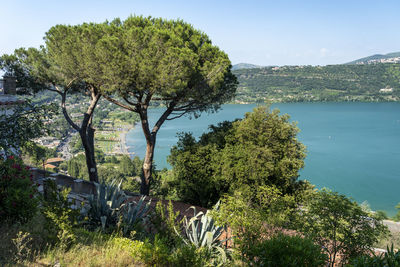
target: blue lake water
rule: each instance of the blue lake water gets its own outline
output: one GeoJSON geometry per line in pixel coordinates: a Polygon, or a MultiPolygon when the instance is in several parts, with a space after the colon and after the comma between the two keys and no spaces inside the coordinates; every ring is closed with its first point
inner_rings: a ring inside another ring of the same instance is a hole
{"type": "MultiPolygon", "coordinates": [[[[373,210],[386,210],[390,216],[396,212],[394,207],[400,200],[400,103],[283,103],[272,105],[272,108],[278,108],[283,113],[289,114],[292,121],[297,121],[300,132],[298,136],[299,140],[307,146],[307,157],[305,161],[305,167],[300,173],[300,179],[307,179],[319,188],[326,187],[347,195],[360,202],[367,200],[373,210]]],[[[213,114],[203,114],[199,119],[190,119],[186,117],[166,122],[161,128],[157,136],[155,159],[157,169],[169,168],[166,159],[170,152],[170,148],[177,143],[176,133],[184,131],[191,132],[197,137],[208,130],[208,125],[217,123],[226,120],[232,120],[243,117],[245,113],[251,111],[256,105],[224,105],[222,110],[213,114]]],[[[130,147],[129,151],[143,158],[145,151],[145,141],[139,125],[127,134],[127,143],[130,147]]],[[[153,124],[163,110],[159,109],[151,109],[149,113],[149,122],[153,124]]]]}

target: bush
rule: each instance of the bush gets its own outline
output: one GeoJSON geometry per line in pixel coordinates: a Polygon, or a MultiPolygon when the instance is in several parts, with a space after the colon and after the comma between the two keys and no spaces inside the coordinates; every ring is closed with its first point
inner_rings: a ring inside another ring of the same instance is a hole
{"type": "Polygon", "coordinates": [[[330,256],[330,266],[334,266],[337,260],[337,255],[341,254],[341,261],[345,263],[350,259],[369,252],[374,244],[378,241],[380,237],[385,236],[387,232],[387,227],[383,225],[379,218],[376,218],[374,214],[366,212],[355,202],[343,195],[324,189],[320,191],[316,192],[314,196],[310,199],[304,209],[300,210],[300,228],[304,234],[312,239],[322,247],[330,256]]]}
{"type": "Polygon", "coordinates": [[[383,254],[379,255],[362,255],[355,258],[350,261],[350,264],[349,264],[345,266],[354,267],[375,266],[400,266],[400,251],[395,252],[393,248],[393,243],[391,247],[392,248],[387,247],[387,251],[383,254]]]}
{"type": "Polygon", "coordinates": [[[324,266],[328,257],[322,253],[321,248],[310,240],[299,236],[290,236],[282,234],[278,234],[270,239],[265,240],[253,246],[246,256],[248,265],[264,266],[285,267],[295,266],[298,267],[303,266],[307,267],[324,266]]]}
{"type": "Polygon", "coordinates": [[[146,240],[141,248],[140,257],[142,262],[143,262],[148,266],[160,266],[173,267],[178,266],[183,267],[188,266],[192,267],[215,266],[222,266],[223,263],[219,261],[212,257],[211,251],[204,247],[198,248],[193,245],[183,245],[176,247],[172,247],[168,244],[168,240],[159,236],[157,233],[153,242],[146,240]]]}
{"type": "Polygon", "coordinates": [[[24,165],[21,159],[11,156],[4,160],[0,158],[0,222],[6,220],[10,220],[10,222],[26,222],[35,215],[38,205],[38,201],[36,197],[37,190],[32,181],[32,176],[30,172],[29,167],[24,165]]]}
{"type": "Polygon", "coordinates": [[[208,208],[212,207],[225,193],[230,194],[245,187],[249,188],[253,201],[262,186],[275,186],[283,194],[291,194],[295,192],[301,183],[297,179],[299,175],[298,171],[304,167],[305,147],[297,140],[296,136],[299,130],[294,123],[289,122],[289,115],[280,115],[278,110],[270,111],[265,107],[257,107],[250,113],[246,113],[245,118],[234,122],[224,122],[216,126],[210,126],[210,132],[203,134],[198,141],[190,134],[181,134],[178,141],[177,145],[172,148],[168,160],[173,168],[174,181],[170,183],[176,191],[178,196],[182,201],[208,208]]]}
{"type": "Polygon", "coordinates": [[[154,230],[160,237],[164,238],[169,246],[175,246],[181,244],[182,242],[181,238],[176,234],[176,229],[181,230],[181,223],[178,219],[180,211],[174,212],[172,203],[170,200],[167,207],[163,205],[162,201],[159,201],[156,205],[155,209],[152,213],[150,217],[151,226],[154,230]]]}
{"type": "Polygon", "coordinates": [[[147,266],[171,266],[171,248],[167,245],[167,241],[163,238],[162,238],[158,235],[156,235],[154,240],[153,243],[148,240],[145,241],[141,252],[141,258],[147,266]]]}
{"type": "Polygon", "coordinates": [[[59,244],[61,248],[67,248],[75,241],[76,237],[72,228],[77,225],[77,221],[80,211],[71,209],[72,204],[68,199],[68,195],[71,189],[64,189],[60,192],[55,182],[51,180],[45,180],[44,184],[45,188],[45,193],[42,205],[42,212],[46,219],[45,227],[49,234],[48,239],[59,244]]]}

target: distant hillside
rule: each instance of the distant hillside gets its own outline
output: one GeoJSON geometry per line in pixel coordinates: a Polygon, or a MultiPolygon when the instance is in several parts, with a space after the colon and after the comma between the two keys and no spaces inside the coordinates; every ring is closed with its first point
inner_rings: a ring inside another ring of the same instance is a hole
{"type": "Polygon", "coordinates": [[[246,63],[238,63],[240,64],[236,64],[232,66],[232,70],[246,69],[250,69],[259,68],[263,66],[260,66],[252,64],[246,63]]]}
{"type": "Polygon", "coordinates": [[[345,64],[365,64],[384,63],[400,63],[400,52],[392,52],[394,53],[389,53],[384,55],[378,54],[373,55],[368,57],[365,57],[345,64]]]}
{"type": "Polygon", "coordinates": [[[232,72],[237,76],[239,83],[236,100],[237,103],[251,103],[268,101],[277,102],[320,101],[400,101],[400,84],[395,74],[400,72],[400,64],[360,64],[355,65],[339,65],[317,66],[295,66],[269,67],[249,69],[240,69],[232,72]]]}

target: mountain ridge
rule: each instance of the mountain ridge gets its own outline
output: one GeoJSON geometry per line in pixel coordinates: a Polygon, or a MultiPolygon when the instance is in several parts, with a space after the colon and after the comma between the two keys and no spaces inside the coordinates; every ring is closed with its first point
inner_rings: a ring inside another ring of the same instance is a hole
{"type": "Polygon", "coordinates": [[[264,66],[254,65],[256,64],[244,63],[237,63],[239,64],[235,64],[232,66],[232,70],[246,69],[261,68],[264,66]]]}

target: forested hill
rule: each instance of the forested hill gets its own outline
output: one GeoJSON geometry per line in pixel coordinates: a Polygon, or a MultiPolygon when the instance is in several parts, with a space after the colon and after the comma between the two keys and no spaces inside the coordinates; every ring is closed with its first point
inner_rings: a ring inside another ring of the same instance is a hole
{"type": "Polygon", "coordinates": [[[353,61],[346,64],[368,64],[383,63],[387,63],[391,62],[396,63],[400,62],[400,52],[392,52],[394,53],[383,54],[385,55],[377,54],[359,59],[353,61]]]}
{"type": "Polygon", "coordinates": [[[364,64],[362,65],[339,65],[317,66],[294,66],[272,67],[234,70],[233,73],[237,76],[239,83],[238,91],[236,99],[236,103],[249,103],[269,101],[278,102],[309,101],[400,101],[400,64],[364,64]]]}

